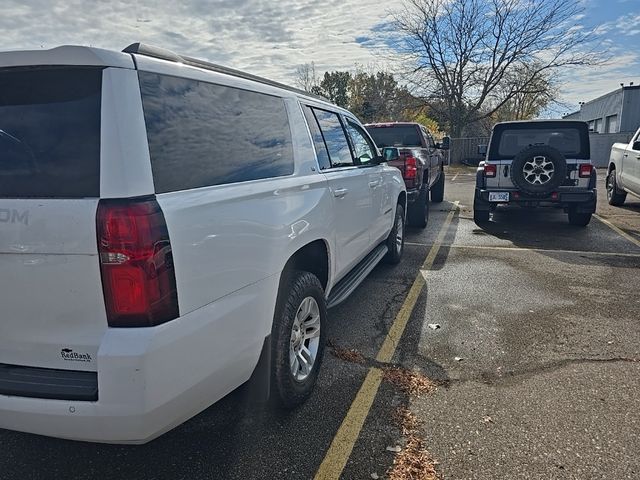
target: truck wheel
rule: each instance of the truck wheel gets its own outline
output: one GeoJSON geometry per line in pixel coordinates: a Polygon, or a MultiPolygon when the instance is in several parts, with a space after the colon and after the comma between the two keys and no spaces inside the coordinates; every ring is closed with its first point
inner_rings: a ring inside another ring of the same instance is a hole
{"type": "Polygon", "coordinates": [[[587,226],[590,222],[592,215],[591,213],[578,213],[575,208],[570,208],[568,212],[568,219],[570,224],[577,226],[583,226],[581,227],[587,226]]]}
{"type": "Polygon", "coordinates": [[[316,381],[323,356],[326,333],[326,302],[323,288],[317,277],[309,272],[294,271],[289,274],[278,295],[272,334],[273,347],[272,354],[273,363],[272,370],[274,390],[272,400],[277,407],[292,408],[304,402],[311,393],[316,381]]]}
{"type": "Polygon", "coordinates": [[[627,193],[618,189],[616,180],[615,169],[612,169],[607,177],[606,186],[606,191],[607,195],[608,203],[613,206],[620,206],[624,203],[626,199],[627,193]]]}
{"type": "Polygon", "coordinates": [[[445,176],[444,171],[441,170],[438,180],[432,188],[430,194],[432,203],[440,203],[444,200],[445,180],[445,176]]]}
{"type": "Polygon", "coordinates": [[[401,261],[404,245],[404,210],[402,205],[398,204],[396,210],[394,225],[386,241],[388,251],[384,258],[385,262],[389,264],[397,264],[401,261]]]}
{"type": "Polygon", "coordinates": [[[427,187],[423,186],[420,191],[418,197],[413,203],[409,204],[407,219],[411,226],[421,228],[425,228],[428,222],[429,213],[428,202],[428,194],[427,187]]]}

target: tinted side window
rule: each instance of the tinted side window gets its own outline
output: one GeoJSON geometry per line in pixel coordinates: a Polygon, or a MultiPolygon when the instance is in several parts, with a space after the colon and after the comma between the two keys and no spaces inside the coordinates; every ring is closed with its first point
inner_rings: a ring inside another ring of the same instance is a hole
{"type": "Polygon", "coordinates": [[[293,173],[294,165],[291,135],[284,101],[280,98],[264,94],[187,79],[167,76],[146,72],[139,72],[139,76],[155,187],[158,193],[288,175],[293,173]]]}
{"type": "Polygon", "coordinates": [[[332,167],[352,166],[354,164],[349,145],[341,122],[337,114],[323,110],[317,109],[313,109],[319,124],[328,149],[332,167]]]}
{"type": "Polygon", "coordinates": [[[347,129],[351,138],[355,151],[356,163],[361,164],[365,164],[370,163],[372,159],[376,156],[375,149],[365,134],[358,125],[355,124],[350,121],[347,121],[347,129]]]}
{"type": "Polygon", "coordinates": [[[310,131],[314,145],[320,169],[323,170],[331,167],[328,151],[321,132],[316,118],[311,108],[305,105],[303,109],[310,131]]]}
{"type": "Polygon", "coordinates": [[[43,68],[39,69],[14,69],[0,70],[0,197],[30,198],[65,198],[98,197],[100,193],[100,125],[102,69],[94,68],[43,68]]]}

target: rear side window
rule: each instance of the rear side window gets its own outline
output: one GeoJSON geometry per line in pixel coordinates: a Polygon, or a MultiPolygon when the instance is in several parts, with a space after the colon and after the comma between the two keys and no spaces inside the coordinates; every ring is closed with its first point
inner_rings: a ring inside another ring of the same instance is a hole
{"type": "Polygon", "coordinates": [[[161,193],[208,186],[290,175],[295,171],[291,136],[286,109],[283,99],[265,94],[181,78],[139,71],[140,84],[155,187],[157,193],[161,193]]]}
{"type": "Polygon", "coordinates": [[[319,124],[326,144],[329,152],[332,167],[354,166],[353,159],[347,138],[341,122],[337,114],[335,113],[319,109],[313,109],[319,124]]]}
{"type": "Polygon", "coordinates": [[[314,114],[311,108],[305,105],[303,109],[306,119],[313,141],[320,170],[330,169],[331,165],[326,145],[314,114]]]}
{"type": "Polygon", "coordinates": [[[378,147],[391,147],[395,146],[412,147],[422,147],[422,143],[419,132],[418,126],[414,125],[394,125],[390,126],[372,126],[366,127],[378,147]]]}
{"type": "Polygon", "coordinates": [[[0,69],[0,197],[11,198],[69,198],[98,197],[100,193],[100,120],[102,69],[96,68],[66,68],[16,69],[0,69]]]}

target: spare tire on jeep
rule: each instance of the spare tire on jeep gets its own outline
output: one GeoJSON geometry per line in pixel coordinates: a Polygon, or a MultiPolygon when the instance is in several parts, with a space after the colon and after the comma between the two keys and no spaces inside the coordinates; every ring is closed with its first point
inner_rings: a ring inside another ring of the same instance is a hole
{"type": "Polygon", "coordinates": [[[565,179],[567,170],[566,160],[563,154],[555,148],[544,145],[538,145],[526,148],[521,151],[514,157],[510,171],[510,176],[513,184],[524,192],[533,195],[545,195],[551,193],[561,185],[565,179]]]}

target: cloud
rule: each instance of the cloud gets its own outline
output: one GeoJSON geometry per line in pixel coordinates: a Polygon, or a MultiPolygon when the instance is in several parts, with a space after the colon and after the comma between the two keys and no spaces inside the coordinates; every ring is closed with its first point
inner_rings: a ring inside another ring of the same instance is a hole
{"type": "Polygon", "coordinates": [[[327,0],[323,2],[288,0],[186,0],[179,2],[164,0],[145,0],[133,3],[121,0],[90,2],[83,0],[4,0],[0,28],[3,33],[3,49],[51,48],[63,44],[90,45],[119,50],[131,43],[139,41],[156,45],[184,54],[223,64],[282,81],[290,81],[296,65],[315,61],[319,70],[350,69],[357,63],[366,64],[375,60],[374,47],[377,43],[375,33],[370,30],[387,17],[386,9],[400,8],[402,0],[388,0],[381,8],[379,0],[327,0]]]}

